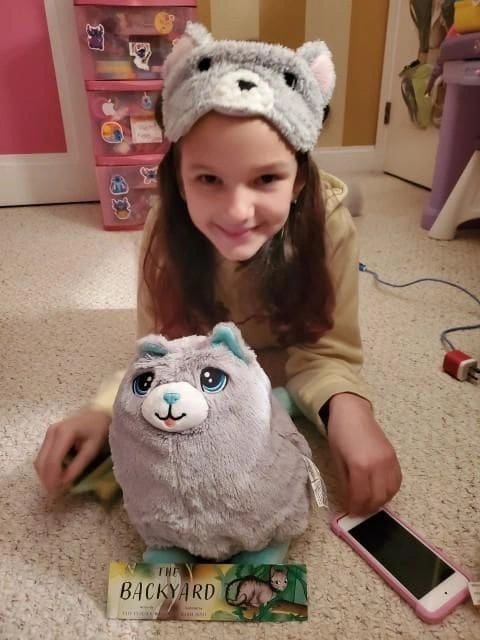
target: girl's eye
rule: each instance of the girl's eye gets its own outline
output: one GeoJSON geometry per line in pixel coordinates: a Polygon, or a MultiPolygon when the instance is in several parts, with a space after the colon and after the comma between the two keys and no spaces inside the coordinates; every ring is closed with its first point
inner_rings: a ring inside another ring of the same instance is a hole
{"type": "Polygon", "coordinates": [[[211,367],[207,367],[202,370],[200,376],[200,381],[202,390],[207,393],[218,393],[224,390],[228,382],[228,376],[226,373],[219,369],[211,367]]]}
{"type": "Polygon", "coordinates": [[[201,183],[209,185],[212,185],[217,183],[218,179],[216,176],[212,175],[202,175],[198,178],[201,183]]]}
{"type": "Polygon", "coordinates": [[[151,372],[146,372],[141,374],[134,379],[132,383],[132,388],[135,395],[140,396],[145,396],[148,392],[151,386],[154,379],[154,374],[151,372]]]}
{"type": "Polygon", "coordinates": [[[280,178],[276,175],[272,174],[264,174],[266,175],[262,175],[259,179],[260,183],[266,185],[266,184],[270,184],[278,180],[280,178]]]}

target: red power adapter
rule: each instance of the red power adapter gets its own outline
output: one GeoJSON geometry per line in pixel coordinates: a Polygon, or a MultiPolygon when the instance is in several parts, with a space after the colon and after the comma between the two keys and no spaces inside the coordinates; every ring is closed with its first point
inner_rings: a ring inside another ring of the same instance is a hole
{"type": "Polygon", "coordinates": [[[443,370],[451,376],[460,381],[471,380],[475,381],[478,380],[477,369],[478,362],[467,354],[459,350],[451,350],[446,353],[443,362],[443,370]]]}

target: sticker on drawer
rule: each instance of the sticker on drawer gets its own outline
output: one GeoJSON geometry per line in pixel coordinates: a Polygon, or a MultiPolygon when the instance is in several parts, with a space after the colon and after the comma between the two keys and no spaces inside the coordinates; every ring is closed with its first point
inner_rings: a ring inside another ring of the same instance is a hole
{"type": "Polygon", "coordinates": [[[112,199],[112,209],[115,216],[120,220],[124,220],[129,218],[131,214],[131,204],[128,198],[126,197],[120,199],[112,199]]]}
{"type": "Polygon", "coordinates": [[[116,174],[111,177],[110,182],[109,190],[112,195],[123,195],[129,193],[129,186],[127,181],[122,175],[116,174]]]}
{"type": "Polygon", "coordinates": [[[134,144],[163,143],[163,134],[161,129],[154,118],[136,117],[131,116],[130,119],[132,141],[134,144]]]}
{"type": "Polygon", "coordinates": [[[143,178],[144,184],[149,185],[155,182],[157,182],[157,178],[158,166],[150,167],[146,167],[142,166],[140,169],[140,174],[143,178]]]}
{"type": "Polygon", "coordinates": [[[86,24],[87,44],[89,49],[95,51],[104,51],[104,36],[105,32],[103,24],[94,25],[86,24]]]}
{"type": "Polygon", "coordinates": [[[175,22],[176,16],[165,11],[161,11],[157,13],[154,19],[154,24],[156,31],[162,35],[168,35],[173,31],[175,22]]]}
{"type": "Polygon", "coordinates": [[[122,128],[120,124],[114,121],[109,121],[102,123],[101,128],[101,136],[104,141],[109,144],[118,144],[124,141],[124,133],[122,128]]]}
{"type": "Polygon", "coordinates": [[[136,67],[142,70],[148,71],[150,69],[149,62],[150,58],[152,54],[151,44],[148,42],[129,42],[129,53],[133,58],[133,62],[136,67]]]}

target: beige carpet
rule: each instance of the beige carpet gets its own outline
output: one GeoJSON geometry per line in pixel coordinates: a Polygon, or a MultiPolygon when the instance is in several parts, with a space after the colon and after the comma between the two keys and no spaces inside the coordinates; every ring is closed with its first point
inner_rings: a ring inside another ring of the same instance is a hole
{"type": "MultiPolygon", "coordinates": [[[[294,545],[290,559],[308,564],[310,596],[310,622],[302,624],[244,626],[240,624],[106,621],[105,615],[107,568],[110,559],[139,560],[142,546],[119,506],[109,513],[89,499],[79,498],[53,503],[42,494],[31,464],[47,425],[88,400],[105,373],[122,366],[130,356],[134,334],[135,262],[139,233],[104,233],[98,225],[98,205],[74,205],[0,210],[0,475],[0,638],[9,640],[33,638],[68,639],[233,638],[275,638],[410,639],[429,638],[466,640],[480,637],[480,614],[468,602],[438,627],[426,626],[347,546],[330,532],[323,514],[314,514],[308,533],[294,545]]],[[[369,275],[361,274],[362,322],[367,361],[365,373],[375,390],[377,416],[397,448],[404,472],[404,484],[393,505],[406,519],[480,579],[480,520],[478,497],[480,490],[480,387],[454,381],[440,371],[443,353],[438,337],[443,327],[478,322],[479,309],[467,296],[440,285],[424,285],[400,291],[376,287],[369,275]]],[[[385,278],[396,282],[428,275],[449,278],[480,294],[480,232],[465,232],[453,243],[431,241],[418,223],[426,192],[389,177],[371,175],[363,180],[365,199],[363,216],[357,219],[364,261],[385,278]]],[[[334,498],[335,481],[325,441],[310,431],[309,438],[334,498]]],[[[480,358],[480,331],[453,338],[456,345],[480,358]]]]}

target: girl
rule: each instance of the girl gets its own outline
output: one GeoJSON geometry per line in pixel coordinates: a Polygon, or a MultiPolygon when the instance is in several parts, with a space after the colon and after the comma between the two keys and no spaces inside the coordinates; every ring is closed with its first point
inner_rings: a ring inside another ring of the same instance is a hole
{"type": "MultiPolygon", "coordinates": [[[[216,322],[228,319],[238,323],[248,344],[259,350],[276,345],[287,352],[286,374],[288,390],[303,413],[327,435],[345,495],[345,506],[351,513],[364,514],[375,510],[393,497],[400,487],[401,473],[394,449],[375,420],[366,388],[359,374],[362,358],[358,321],[358,261],[354,225],[343,203],[347,187],[331,175],[320,173],[308,152],[316,145],[324,109],[333,92],[334,72],[330,54],[323,42],[309,42],[295,52],[281,46],[254,42],[217,41],[200,25],[191,23],[165,63],[165,82],[160,119],[172,146],[159,167],[160,206],[150,214],[144,231],[138,292],[138,336],[157,331],[171,338],[208,331],[216,322]]],[[[94,458],[107,441],[113,402],[123,371],[104,384],[89,408],[50,427],[34,464],[40,479],[49,492],[66,488],[94,458]],[[72,446],[77,453],[66,469],[61,465],[72,446]]]]}

